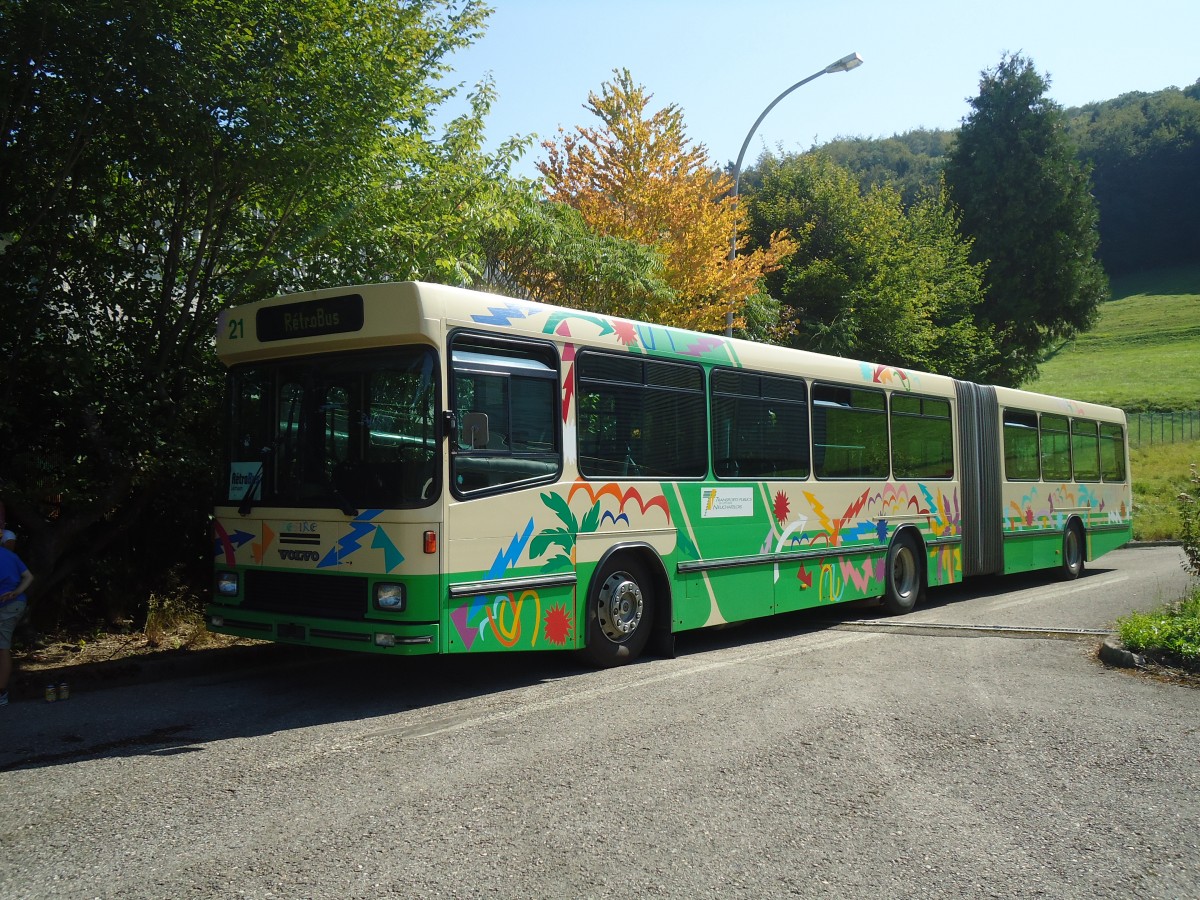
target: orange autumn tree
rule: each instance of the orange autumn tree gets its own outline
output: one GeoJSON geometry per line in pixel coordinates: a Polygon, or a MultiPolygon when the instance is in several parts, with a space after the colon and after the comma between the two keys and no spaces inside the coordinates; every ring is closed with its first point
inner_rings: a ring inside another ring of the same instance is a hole
{"type": "Polygon", "coordinates": [[[549,158],[537,166],[548,184],[549,198],[577,209],[590,228],[604,235],[634,241],[654,248],[663,260],[663,277],[673,295],[650,310],[642,307],[606,310],[614,314],[709,332],[723,331],[728,310],[734,312],[741,327],[741,313],[749,300],[761,295],[760,279],[795,250],[796,245],[784,233],[774,234],[767,247],[743,254],[744,241],[739,239],[736,259],[727,259],[737,211],[731,178],[711,165],[705,146],[692,144],[687,136],[682,113],[674,104],[649,114],[647,110],[652,96],[624,70],[614,70],[615,79],[602,85],[600,94],[589,93],[587,108],[603,123],[597,128],[577,126],[572,134],[559,131],[561,143],[543,142],[549,158]]]}

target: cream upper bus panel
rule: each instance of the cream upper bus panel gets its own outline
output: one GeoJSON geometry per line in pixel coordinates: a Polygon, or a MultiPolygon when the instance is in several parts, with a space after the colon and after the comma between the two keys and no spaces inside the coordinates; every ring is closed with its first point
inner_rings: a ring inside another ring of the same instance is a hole
{"type": "Polygon", "coordinates": [[[577,346],[653,354],[682,361],[688,360],[848,384],[870,384],[893,390],[954,398],[954,381],[948,377],[712,335],[627,320],[457,288],[419,284],[422,299],[434,302],[446,315],[446,328],[462,327],[552,340],[577,346]]]}
{"type": "Polygon", "coordinates": [[[432,343],[436,338],[441,310],[440,298],[427,296],[420,284],[402,283],[338,287],[277,297],[224,310],[219,317],[216,339],[218,357],[228,366],[247,361],[299,356],[311,353],[372,348],[414,341],[432,343]]]}
{"type": "Polygon", "coordinates": [[[997,398],[1001,408],[1015,408],[1047,413],[1092,419],[1100,421],[1125,425],[1126,419],[1124,411],[1118,408],[1021,390],[1002,387],[996,387],[997,398]]]}
{"type": "Polygon", "coordinates": [[[385,346],[401,342],[408,336],[435,342],[450,328],[460,326],[630,352],[648,352],[666,357],[851,384],[869,384],[896,391],[954,397],[953,380],[944,376],[643,323],[455,287],[412,282],[330,288],[269,299],[223,311],[218,325],[217,352],[225,364],[327,351],[385,346]],[[288,307],[310,303],[314,315],[322,311],[320,302],[356,295],[362,296],[363,316],[362,326],[290,338],[262,339],[280,333],[277,325],[272,335],[259,335],[260,310],[266,319],[288,307]]]}

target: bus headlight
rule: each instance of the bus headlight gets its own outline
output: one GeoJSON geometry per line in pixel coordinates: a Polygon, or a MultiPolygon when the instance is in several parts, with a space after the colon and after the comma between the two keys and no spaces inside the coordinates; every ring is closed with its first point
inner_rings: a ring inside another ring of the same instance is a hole
{"type": "Polygon", "coordinates": [[[375,584],[374,593],[374,604],[377,609],[394,612],[403,611],[406,607],[406,597],[404,585],[400,583],[392,583],[380,582],[375,584]]]}
{"type": "Polygon", "coordinates": [[[217,592],[223,596],[236,596],[239,592],[239,575],[235,572],[219,572],[217,575],[217,582],[216,584],[217,592]]]}

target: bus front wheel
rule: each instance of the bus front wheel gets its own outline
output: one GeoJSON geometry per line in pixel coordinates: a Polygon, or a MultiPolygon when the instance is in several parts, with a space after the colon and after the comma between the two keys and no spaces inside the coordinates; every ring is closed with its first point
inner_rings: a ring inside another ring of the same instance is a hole
{"type": "Polygon", "coordinates": [[[1073,580],[1078,578],[1084,570],[1084,539],[1081,527],[1077,522],[1072,522],[1064,533],[1060,574],[1066,580],[1073,580]]]}
{"type": "Polygon", "coordinates": [[[921,595],[923,586],[921,567],[921,556],[915,541],[907,535],[900,535],[893,542],[888,551],[885,569],[885,592],[883,598],[883,607],[889,614],[898,615],[912,611],[921,595]]]}
{"type": "Polygon", "coordinates": [[[627,558],[608,562],[593,579],[587,609],[585,657],[593,664],[602,667],[615,666],[635,660],[647,644],[653,624],[654,602],[650,580],[643,566],[635,560],[627,558]]]}

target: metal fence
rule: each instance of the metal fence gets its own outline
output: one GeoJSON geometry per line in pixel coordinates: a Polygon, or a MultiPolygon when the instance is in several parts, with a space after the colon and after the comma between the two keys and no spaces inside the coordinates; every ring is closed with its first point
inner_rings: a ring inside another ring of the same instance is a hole
{"type": "Polygon", "coordinates": [[[1130,445],[1135,446],[1173,443],[1200,440],[1200,410],[1188,411],[1127,413],[1130,445]]]}

